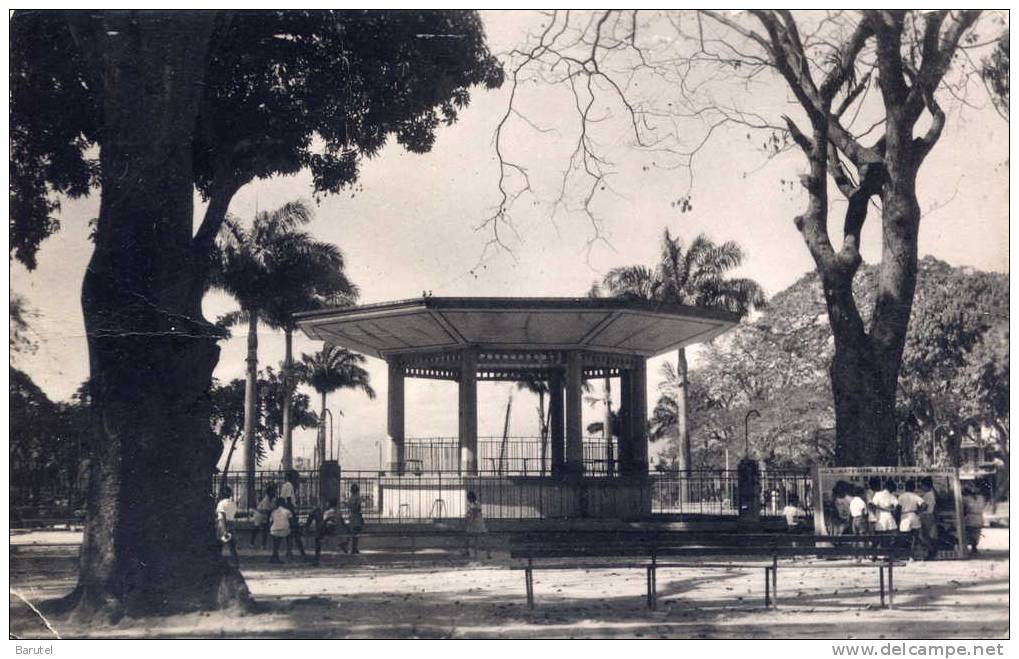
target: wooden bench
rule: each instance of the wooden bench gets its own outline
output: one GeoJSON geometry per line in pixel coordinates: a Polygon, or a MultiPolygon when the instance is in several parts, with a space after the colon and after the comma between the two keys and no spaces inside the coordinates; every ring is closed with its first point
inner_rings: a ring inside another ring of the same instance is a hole
{"type": "Polygon", "coordinates": [[[528,607],[534,608],[534,570],[613,569],[642,569],[646,571],[648,609],[657,608],[657,570],[673,568],[721,569],[737,568],[763,569],[765,581],[764,604],[770,608],[778,606],[778,567],[803,569],[862,568],[878,567],[880,606],[891,608],[893,604],[893,569],[910,555],[910,548],[898,545],[888,536],[816,536],[801,534],[702,534],[679,532],[645,532],[625,533],[615,532],[607,534],[572,533],[568,535],[552,533],[521,534],[510,538],[510,557],[527,563],[510,568],[524,571],[528,607]],[[875,562],[866,564],[814,565],[780,564],[780,559],[793,559],[807,556],[829,559],[870,558],[875,562]],[[710,562],[711,557],[735,557],[736,560],[710,562]],[[602,560],[593,563],[585,559],[621,559],[606,563],[602,560]],[[684,557],[710,560],[697,562],[683,561],[684,557]],[[767,562],[749,562],[745,559],[754,557],[767,562]]]}

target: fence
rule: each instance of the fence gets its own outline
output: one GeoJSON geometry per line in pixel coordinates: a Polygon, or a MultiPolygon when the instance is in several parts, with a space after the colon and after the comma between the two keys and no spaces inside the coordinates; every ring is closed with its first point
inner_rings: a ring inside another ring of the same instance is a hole
{"type": "MultiPolygon", "coordinates": [[[[419,522],[463,517],[467,492],[474,491],[480,499],[485,517],[492,519],[548,519],[582,517],[625,518],[685,514],[736,515],[738,511],[736,471],[707,470],[684,474],[676,472],[652,472],[645,478],[613,478],[587,472],[579,484],[530,472],[508,473],[508,466],[504,471],[483,469],[476,475],[438,472],[396,473],[373,471],[342,471],[339,486],[341,509],[349,511],[352,484],[357,483],[365,520],[384,523],[419,522]]],[[[761,473],[761,514],[778,515],[794,493],[809,514],[814,484],[806,472],[767,471],[761,473]]],[[[11,488],[12,523],[66,522],[73,513],[69,508],[68,493],[47,490],[24,500],[16,496],[21,491],[11,488]]],[[[319,504],[320,483],[318,471],[301,471],[296,496],[298,510],[305,515],[319,504]]],[[[229,485],[239,508],[246,508],[247,475],[242,471],[214,475],[210,496],[215,496],[223,485],[229,485]]],[[[254,481],[256,496],[261,497],[269,485],[275,485],[277,492],[285,480],[281,471],[256,471],[254,481]]],[[[511,456],[508,443],[504,462],[511,456]]]]}
{"type": "MultiPolygon", "coordinates": [[[[738,476],[735,470],[699,470],[686,474],[675,472],[661,472],[651,475],[651,513],[656,514],[693,514],[738,515],[738,476]]],[[[784,507],[790,502],[790,495],[796,495],[799,504],[809,515],[812,499],[812,480],[808,473],[793,471],[761,472],[761,515],[779,515],[784,507]]]]}
{"type": "MultiPolygon", "coordinates": [[[[551,446],[547,439],[544,445],[539,437],[509,437],[505,439],[496,437],[483,437],[478,439],[478,466],[482,471],[506,475],[531,476],[549,475],[551,468],[551,446]]],[[[459,440],[455,437],[437,437],[433,438],[407,438],[405,445],[406,471],[425,473],[460,473],[461,464],[459,440]]],[[[594,475],[607,475],[615,472],[615,441],[608,445],[603,439],[584,439],[583,444],[584,473],[594,475]]]]}
{"type": "MultiPolygon", "coordinates": [[[[389,472],[344,470],[340,479],[340,506],[346,515],[349,511],[352,484],[357,483],[365,521],[381,523],[416,523],[463,517],[466,507],[466,495],[471,490],[479,497],[486,519],[549,519],[583,517],[630,518],[664,515],[699,514],[733,516],[738,514],[737,472],[731,470],[697,471],[688,474],[673,472],[655,472],[642,479],[585,477],[579,483],[546,477],[514,475],[483,470],[476,475],[419,472],[400,475],[389,472]]],[[[760,511],[764,515],[779,515],[794,493],[800,505],[810,514],[812,481],[805,472],[782,471],[761,473],[760,511]]],[[[300,472],[300,485],[297,492],[297,507],[305,514],[318,504],[319,478],[318,472],[300,472]]],[[[244,473],[232,473],[216,477],[215,489],[224,481],[232,486],[234,499],[244,508],[246,478],[244,473]]],[[[256,489],[260,495],[271,482],[278,487],[283,481],[282,472],[256,472],[256,489]]]]}

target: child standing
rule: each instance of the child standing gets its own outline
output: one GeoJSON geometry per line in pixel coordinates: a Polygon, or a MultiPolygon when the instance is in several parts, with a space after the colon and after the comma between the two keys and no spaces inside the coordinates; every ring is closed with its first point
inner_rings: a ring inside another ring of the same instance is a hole
{"type": "Polygon", "coordinates": [[[866,535],[870,529],[868,510],[867,504],[864,498],[866,492],[859,486],[853,488],[853,495],[850,501],[849,508],[852,521],[852,533],[855,535],[866,535]]]}
{"type": "Polygon", "coordinates": [[[872,503],[874,495],[881,490],[881,481],[880,477],[874,476],[868,480],[867,486],[864,490],[863,498],[867,506],[867,517],[869,530],[875,529],[878,518],[876,507],[872,503]]]}
{"type": "Polygon", "coordinates": [[[782,510],[782,514],[787,523],[787,530],[794,532],[801,531],[804,527],[804,520],[806,513],[799,505],[799,500],[798,495],[791,492],[788,496],[787,503],[782,510]]]}
{"type": "Polygon", "coordinates": [[[348,502],[350,518],[350,523],[349,523],[351,554],[359,554],[358,541],[358,536],[364,526],[364,521],[359,486],[356,482],[351,484],[350,491],[350,497],[348,502]]]}
{"type": "Polygon", "coordinates": [[[276,499],[276,506],[270,516],[270,533],[272,537],[273,547],[273,552],[270,563],[281,563],[279,552],[280,546],[285,539],[286,543],[286,554],[288,561],[293,559],[290,535],[293,514],[285,504],[285,500],[281,497],[276,499]]]}
{"type": "Polygon", "coordinates": [[[266,546],[269,534],[270,520],[270,515],[274,507],[276,496],[276,488],[274,484],[268,484],[265,489],[263,496],[257,505],[253,519],[253,526],[249,544],[254,548],[257,537],[261,534],[262,541],[261,543],[263,550],[266,546]]]}
{"type": "MultiPolygon", "coordinates": [[[[870,531],[871,525],[869,519],[869,511],[868,506],[865,500],[865,491],[862,487],[856,486],[851,486],[851,497],[849,505],[849,512],[851,516],[851,534],[860,536],[867,535],[870,531]]],[[[863,556],[858,554],[855,561],[858,563],[862,562],[863,556]]],[[[863,548],[863,545],[857,544],[857,548],[863,548]]]]}
{"type": "Polygon", "coordinates": [[[904,492],[899,495],[897,499],[901,514],[900,518],[899,531],[903,533],[911,533],[920,530],[921,526],[919,514],[925,505],[923,500],[916,492],[916,485],[914,480],[908,480],[904,486],[904,492]]]}
{"type": "Polygon", "coordinates": [[[937,497],[933,481],[929,475],[920,479],[921,495],[924,501],[924,508],[920,513],[920,518],[923,536],[928,547],[928,559],[936,558],[938,543],[937,502],[937,497]]]}
{"type": "Polygon", "coordinates": [[[903,492],[897,497],[900,510],[899,532],[910,535],[910,547],[915,552],[918,540],[923,551],[923,556],[927,556],[928,550],[925,537],[920,534],[922,527],[920,516],[925,504],[923,498],[916,493],[916,484],[914,480],[910,480],[905,483],[903,492]]]}
{"type": "Polygon", "coordinates": [[[897,486],[893,480],[886,480],[881,490],[875,493],[871,502],[876,512],[877,519],[874,529],[877,533],[894,532],[898,529],[894,515],[894,512],[898,504],[897,498],[893,493],[897,486]]]}
{"type": "MultiPolygon", "coordinates": [[[[309,527],[314,521],[315,535],[315,555],[313,563],[318,566],[320,560],[322,539],[328,536],[338,535],[340,529],[348,528],[339,509],[337,498],[333,498],[329,501],[325,510],[317,509],[310,514],[308,521],[309,527]]],[[[347,553],[348,547],[348,541],[342,541],[341,546],[342,552],[347,553]]]]}
{"type": "Polygon", "coordinates": [[[291,513],[291,532],[289,536],[295,542],[300,553],[303,560],[307,558],[302,538],[302,529],[300,523],[298,507],[298,501],[300,481],[300,473],[292,469],[286,473],[285,481],[280,490],[280,496],[291,513]]]}
{"type": "MultiPolygon", "coordinates": [[[[481,535],[487,533],[487,528],[483,517],[482,508],[474,491],[468,491],[467,496],[467,507],[465,513],[465,530],[466,534],[465,539],[465,547],[463,555],[469,557],[472,538],[474,542],[474,554],[477,558],[480,547],[480,541],[481,535]]],[[[486,549],[486,557],[491,558],[490,551],[486,549]]]]}
{"type": "Polygon", "coordinates": [[[832,535],[840,536],[850,532],[851,524],[851,517],[849,507],[852,493],[851,492],[852,484],[840,480],[835,484],[832,494],[832,505],[833,517],[831,527],[831,531],[832,535]]]}
{"type": "Polygon", "coordinates": [[[983,511],[986,506],[986,500],[975,485],[967,485],[963,490],[963,504],[964,522],[967,544],[970,548],[970,553],[975,555],[978,551],[977,547],[981,536],[983,524],[983,511]]]}
{"type": "Polygon", "coordinates": [[[232,561],[236,566],[239,562],[236,546],[236,540],[233,534],[237,508],[232,499],[232,489],[228,486],[223,486],[221,493],[221,498],[216,507],[216,516],[217,534],[221,544],[229,547],[232,561]]]}

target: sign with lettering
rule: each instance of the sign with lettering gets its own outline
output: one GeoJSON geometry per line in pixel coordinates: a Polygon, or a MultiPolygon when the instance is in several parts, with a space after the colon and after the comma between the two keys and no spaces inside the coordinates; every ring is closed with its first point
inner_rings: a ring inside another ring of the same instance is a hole
{"type": "MultiPolygon", "coordinates": [[[[895,501],[908,489],[924,496],[929,505],[922,508],[923,526],[919,531],[922,541],[931,543],[936,548],[936,556],[944,558],[960,558],[966,555],[966,537],[963,522],[963,502],[958,470],[954,468],[929,469],[916,467],[873,466],[869,467],[854,467],[816,468],[813,498],[815,533],[821,535],[852,533],[853,529],[848,509],[852,498],[859,495],[867,505],[868,526],[873,527],[877,513],[874,504],[874,495],[888,489],[887,502],[895,501]]],[[[899,506],[885,511],[891,518],[893,530],[889,528],[889,534],[900,528],[903,513],[899,506]]]]}

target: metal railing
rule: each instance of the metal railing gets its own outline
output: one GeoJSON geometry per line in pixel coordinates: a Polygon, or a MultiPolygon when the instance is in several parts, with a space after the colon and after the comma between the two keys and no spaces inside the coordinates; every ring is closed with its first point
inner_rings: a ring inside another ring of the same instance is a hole
{"type": "MultiPolygon", "coordinates": [[[[358,484],[362,513],[367,522],[388,523],[417,523],[464,517],[468,492],[474,492],[482,506],[483,515],[490,519],[553,519],[582,517],[645,518],[660,515],[682,515],[693,514],[734,516],[738,514],[737,471],[705,470],[684,474],[676,472],[653,472],[642,478],[607,478],[587,475],[579,480],[566,480],[549,477],[514,475],[484,469],[474,476],[436,472],[349,471],[342,470],[339,483],[340,503],[344,516],[349,514],[352,484],[358,484]]],[[[801,508],[810,513],[812,480],[806,472],[773,471],[761,473],[760,513],[777,517],[794,493],[801,508]]],[[[299,472],[298,509],[305,514],[318,504],[319,472],[299,472]]],[[[224,477],[233,489],[233,496],[243,510],[246,477],[242,472],[218,476],[214,488],[224,477]]],[[[283,484],[282,472],[257,472],[256,477],[260,492],[269,483],[283,484]]]]}
{"type": "MultiPolygon", "coordinates": [[[[652,475],[651,508],[653,514],[690,514],[737,515],[739,510],[738,489],[738,472],[734,470],[696,470],[687,474],[676,472],[658,472],[652,475]]],[[[762,471],[761,476],[760,514],[778,516],[795,494],[797,504],[809,514],[812,503],[812,479],[806,471],[762,471]]]]}
{"type": "MultiPolygon", "coordinates": [[[[480,437],[478,441],[478,465],[480,470],[508,475],[535,476],[550,475],[552,466],[550,439],[543,448],[541,437],[509,437],[504,440],[499,437],[480,437]]],[[[405,443],[405,470],[415,473],[461,473],[461,458],[459,440],[455,437],[433,437],[429,438],[406,438],[405,443]]],[[[611,446],[601,439],[584,439],[583,444],[584,472],[593,475],[611,474],[616,472],[617,452],[613,442],[611,446]]]]}
{"type": "MultiPolygon", "coordinates": [[[[366,522],[391,523],[417,523],[464,517],[467,493],[472,491],[478,496],[486,519],[553,519],[583,517],[632,518],[693,514],[732,516],[738,515],[737,471],[705,470],[684,474],[676,472],[653,472],[642,478],[606,478],[589,472],[579,479],[560,479],[522,469],[517,473],[482,468],[476,476],[441,472],[341,471],[337,486],[343,514],[349,515],[353,484],[358,484],[362,510],[366,522]]],[[[805,471],[762,471],[761,476],[761,514],[779,515],[794,493],[801,507],[811,514],[813,481],[805,471]]],[[[316,471],[300,471],[296,499],[298,511],[304,516],[320,503],[320,474],[316,471]]],[[[224,484],[229,485],[240,510],[247,510],[247,475],[241,470],[213,476],[210,503],[224,484]]],[[[44,492],[60,511],[23,511],[21,517],[45,517],[64,522],[68,513],[60,492],[44,492]]],[[[271,483],[279,489],[285,481],[283,471],[259,470],[255,474],[254,486],[259,499],[271,483]]],[[[12,496],[12,510],[25,504],[12,496]]]]}

